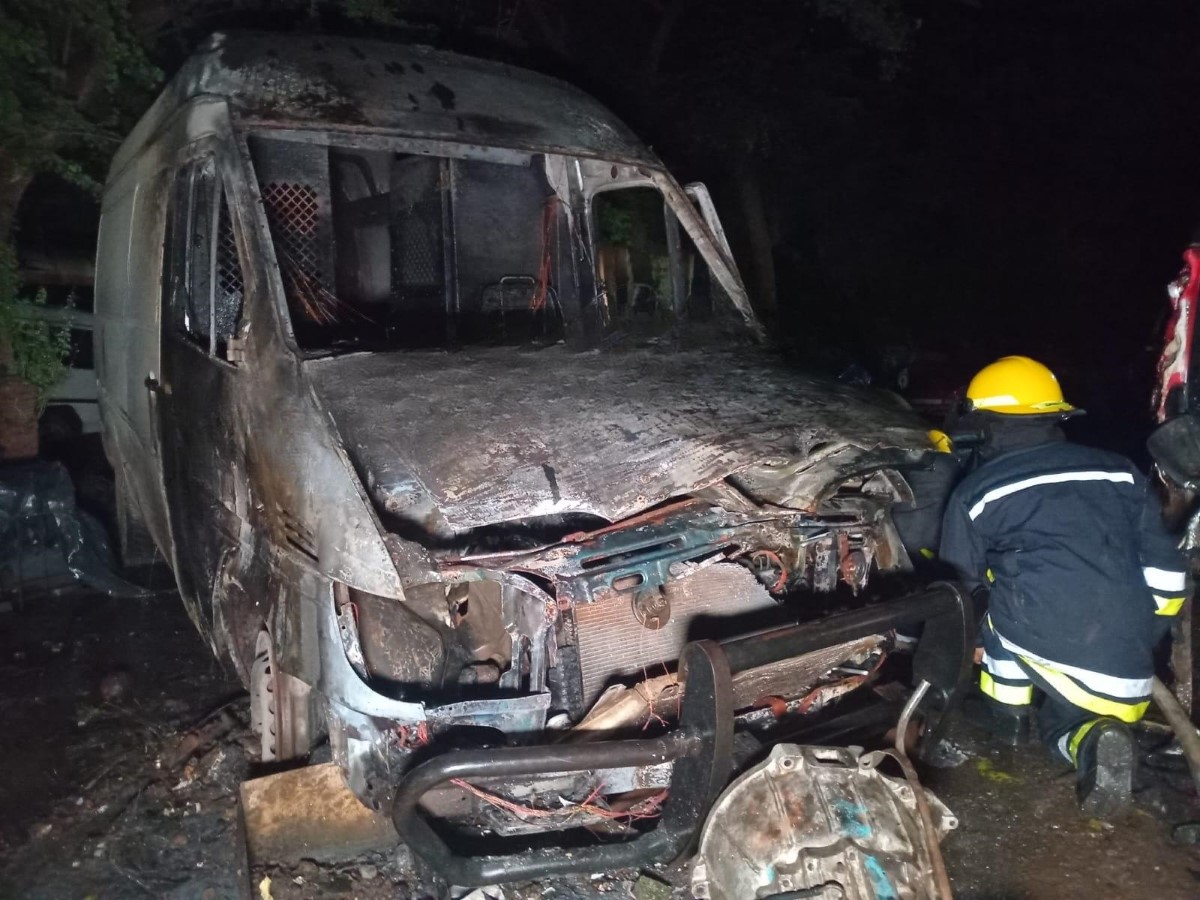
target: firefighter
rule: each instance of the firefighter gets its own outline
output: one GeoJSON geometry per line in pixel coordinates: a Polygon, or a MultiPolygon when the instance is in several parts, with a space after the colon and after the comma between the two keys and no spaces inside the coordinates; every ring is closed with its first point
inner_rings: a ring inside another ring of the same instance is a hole
{"type": "Polygon", "coordinates": [[[1064,418],[1080,412],[1068,404],[1050,369],[1028,357],[1009,356],[988,365],[973,378],[967,391],[968,417],[984,434],[979,466],[957,485],[947,504],[939,553],[977,596],[986,594],[987,612],[981,624],[982,664],[978,694],[968,699],[965,714],[1014,746],[1025,738],[1036,692],[1039,734],[1052,753],[1075,766],[1080,804],[1089,815],[1110,815],[1129,801],[1137,749],[1129,725],[1141,719],[1150,699],[1155,647],[1168,631],[1187,594],[1184,559],[1163,526],[1158,502],[1131,461],[1119,455],[1067,442],[1060,426],[1064,418]]]}

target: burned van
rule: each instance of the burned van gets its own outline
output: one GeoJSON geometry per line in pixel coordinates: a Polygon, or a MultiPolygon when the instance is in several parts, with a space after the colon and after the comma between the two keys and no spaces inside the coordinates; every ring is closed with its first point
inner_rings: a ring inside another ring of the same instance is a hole
{"type": "MultiPolygon", "coordinates": [[[[912,569],[890,511],[913,498],[903,473],[932,452],[924,429],[900,401],[801,376],[772,357],[704,186],[681,186],[623,124],[586,94],[540,75],[423,48],[289,35],[217,35],[181,69],[117,152],[105,189],[97,261],[97,360],[105,446],[117,474],[122,545],[129,556],[156,549],[171,565],[194,625],[246,683],[264,760],[302,759],[326,737],[351,789],[370,808],[395,812],[397,828],[434,866],[451,867],[445,829],[507,836],[591,826],[589,850],[511,864],[501,875],[613,865],[681,850],[734,767],[733,728],[764,736],[872,680],[894,627],[954,612],[960,600],[947,588],[863,606],[883,583],[912,569]],[[823,619],[836,596],[859,608],[823,619]],[[554,797],[551,813],[522,813],[554,797]]],[[[498,869],[454,863],[457,884],[498,879],[498,869]]]]}

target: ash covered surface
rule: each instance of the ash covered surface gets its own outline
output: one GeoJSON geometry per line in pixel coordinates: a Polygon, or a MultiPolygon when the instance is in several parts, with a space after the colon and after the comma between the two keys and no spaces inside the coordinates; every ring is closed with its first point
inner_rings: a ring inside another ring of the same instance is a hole
{"type": "MultiPolygon", "coordinates": [[[[415,137],[569,153],[655,167],[661,165],[651,151],[612,113],[574,86],[534,72],[423,47],[367,40],[238,30],[213,36],[184,66],[168,88],[178,99],[202,93],[227,97],[236,116],[283,125],[338,125],[370,128],[415,137]]],[[[114,157],[114,171],[125,166],[150,133],[140,125],[114,157]]]]}
{"type": "Polygon", "coordinates": [[[378,504],[398,515],[419,504],[422,491],[432,497],[446,521],[460,529],[520,518],[568,512],[590,513],[615,521],[689,489],[697,489],[754,464],[795,462],[824,442],[844,441],[862,448],[926,449],[924,427],[895,400],[807,376],[758,355],[708,351],[575,352],[560,345],[536,352],[507,349],[359,354],[309,361],[305,366],[378,504]]]}

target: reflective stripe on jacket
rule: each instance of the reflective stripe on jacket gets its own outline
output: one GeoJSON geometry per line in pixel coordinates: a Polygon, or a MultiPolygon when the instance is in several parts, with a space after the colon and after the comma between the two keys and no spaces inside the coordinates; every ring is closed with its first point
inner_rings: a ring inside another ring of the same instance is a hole
{"type": "Polygon", "coordinates": [[[941,557],[956,568],[970,588],[989,587],[989,613],[997,631],[1021,653],[1065,667],[1120,679],[1145,679],[1153,673],[1153,649],[1186,594],[1185,565],[1173,539],[1163,529],[1158,502],[1132,463],[1118,455],[1066,442],[1053,442],[1011,451],[988,461],[958,484],[948,503],[942,532],[941,557]]]}

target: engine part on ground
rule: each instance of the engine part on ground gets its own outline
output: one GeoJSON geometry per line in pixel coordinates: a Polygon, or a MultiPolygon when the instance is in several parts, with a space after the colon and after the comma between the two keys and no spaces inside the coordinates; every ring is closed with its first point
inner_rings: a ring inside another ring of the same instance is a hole
{"type": "Polygon", "coordinates": [[[249,859],[255,863],[295,862],[305,858],[321,861],[345,860],[367,851],[393,849],[399,840],[390,818],[363,805],[346,784],[341,768],[334,762],[289,770],[244,782],[240,785],[239,796],[249,859]]]}
{"type": "Polygon", "coordinates": [[[585,707],[591,707],[611,679],[663,674],[665,661],[677,659],[686,642],[704,638],[720,638],[730,633],[744,632],[743,620],[779,607],[752,572],[738,563],[718,563],[707,567],[701,572],[668,583],[662,590],[669,612],[669,620],[657,629],[645,627],[631,607],[633,600],[630,592],[575,607],[575,619],[585,707]],[[730,627],[730,619],[739,622],[736,629],[730,627]]]}
{"type": "MultiPolygon", "coordinates": [[[[904,782],[881,774],[873,763],[875,755],[861,757],[851,749],[777,744],[766,760],[735,780],[718,799],[703,829],[691,883],[692,896],[706,900],[747,900],[780,895],[868,900],[887,897],[936,898],[932,861],[924,838],[914,789],[904,782]]],[[[936,819],[939,838],[957,826],[957,820],[939,800],[927,794],[936,819]]]]}
{"type": "Polygon", "coordinates": [[[1174,732],[1187,763],[1198,793],[1200,795],[1200,735],[1183,707],[1173,693],[1165,686],[1161,680],[1155,677],[1152,682],[1152,697],[1174,732]]]}

